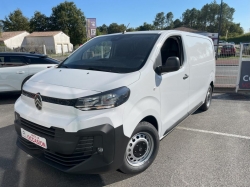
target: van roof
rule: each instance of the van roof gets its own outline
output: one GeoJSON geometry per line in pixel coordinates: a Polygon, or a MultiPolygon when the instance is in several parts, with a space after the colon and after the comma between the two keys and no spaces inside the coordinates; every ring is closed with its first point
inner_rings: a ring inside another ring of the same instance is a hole
{"type": "MultiPolygon", "coordinates": [[[[209,38],[209,37],[194,33],[182,31],[176,30],[151,30],[147,31],[138,31],[126,32],[123,34],[156,34],[171,33],[183,34],[187,34],[191,36],[197,36],[201,38],[207,38],[205,39],[209,38]]],[[[108,34],[111,35],[120,35],[124,33],[119,32],[121,33],[108,34]]],[[[100,35],[102,36],[97,36],[99,37],[106,36],[108,35],[100,35]]]]}

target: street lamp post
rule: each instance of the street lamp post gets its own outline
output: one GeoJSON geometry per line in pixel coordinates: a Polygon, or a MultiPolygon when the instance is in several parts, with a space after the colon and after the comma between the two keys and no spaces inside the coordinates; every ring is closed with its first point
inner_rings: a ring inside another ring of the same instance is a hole
{"type": "Polygon", "coordinates": [[[220,18],[219,23],[218,34],[217,47],[216,56],[216,60],[218,58],[218,54],[219,44],[220,35],[221,27],[222,16],[222,12],[223,8],[222,10],[223,0],[221,0],[220,13],[220,18]]]}

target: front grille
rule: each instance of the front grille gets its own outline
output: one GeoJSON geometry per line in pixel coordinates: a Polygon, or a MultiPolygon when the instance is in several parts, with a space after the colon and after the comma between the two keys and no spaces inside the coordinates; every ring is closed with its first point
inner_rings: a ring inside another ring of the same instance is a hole
{"type": "Polygon", "coordinates": [[[41,147],[21,137],[18,137],[19,141],[26,147],[31,150],[39,150],[39,149],[43,151],[42,153],[46,159],[47,159],[63,167],[64,167],[68,168],[73,167],[90,158],[93,154],[93,147],[94,137],[82,137],[80,138],[76,147],[73,153],[74,154],[62,154],[54,152],[48,149],[44,149],[41,147]]]}
{"type": "Polygon", "coordinates": [[[56,153],[53,153],[48,151],[44,151],[44,154],[45,158],[46,158],[62,166],[67,167],[72,167],[77,165],[86,160],[92,156],[92,154],[85,154],[79,153],[68,155],[56,153]]]}
{"type": "Polygon", "coordinates": [[[65,167],[72,167],[86,160],[92,156],[93,152],[93,144],[94,138],[92,137],[81,137],[79,141],[73,154],[68,155],[56,153],[52,153],[48,151],[45,150],[44,152],[45,158],[46,158],[61,165],[65,167]]]}
{"type": "Polygon", "coordinates": [[[82,152],[86,153],[94,151],[93,150],[93,137],[81,137],[79,141],[75,150],[76,153],[82,152]]]}
{"type": "Polygon", "coordinates": [[[22,90],[22,94],[33,99],[34,99],[35,95],[36,94],[32,93],[22,90]]]}
{"type": "Polygon", "coordinates": [[[28,128],[40,133],[40,134],[49,136],[54,138],[55,136],[55,129],[51,128],[44,127],[42,126],[29,121],[22,118],[21,119],[21,125],[22,125],[28,128]]]}
{"type": "MultiPolygon", "coordinates": [[[[62,99],[50,97],[45,96],[41,95],[42,101],[45,102],[61,105],[70,106],[75,106],[75,105],[77,101],[77,99],[62,99]]],[[[28,92],[24,90],[22,92],[23,96],[24,95],[33,99],[34,99],[34,98],[36,94],[28,92]]]]}

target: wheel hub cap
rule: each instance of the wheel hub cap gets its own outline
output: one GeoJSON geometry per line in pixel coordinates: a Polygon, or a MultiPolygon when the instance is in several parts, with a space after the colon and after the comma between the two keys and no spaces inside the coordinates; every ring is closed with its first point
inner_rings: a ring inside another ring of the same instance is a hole
{"type": "Polygon", "coordinates": [[[134,156],[138,158],[141,157],[146,153],[147,149],[147,143],[143,141],[139,142],[135,145],[135,146],[133,150],[133,152],[134,156]]]}
{"type": "Polygon", "coordinates": [[[141,133],[138,133],[131,138],[127,146],[126,153],[127,162],[131,165],[134,166],[138,166],[142,165],[147,161],[148,161],[152,154],[154,147],[154,142],[152,137],[149,133],[143,132],[139,132],[141,133]]]}

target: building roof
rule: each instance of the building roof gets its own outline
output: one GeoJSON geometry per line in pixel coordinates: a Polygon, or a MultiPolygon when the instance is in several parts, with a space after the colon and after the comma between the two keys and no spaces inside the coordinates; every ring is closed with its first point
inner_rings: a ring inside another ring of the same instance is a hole
{"type": "Polygon", "coordinates": [[[0,37],[0,41],[4,41],[11,38],[23,33],[27,32],[25,31],[12,31],[10,32],[2,32],[0,37]]]}
{"type": "Polygon", "coordinates": [[[43,37],[54,36],[62,32],[63,31],[46,31],[42,32],[34,32],[27,36],[25,37],[43,37]]]}
{"type": "Polygon", "coordinates": [[[198,33],[206,33],[206,31],[201,31],[197,30],[187,27],[182,26],[182,27],[175,28],[174,30],[185,31],[185,32],[198,33]]]}

